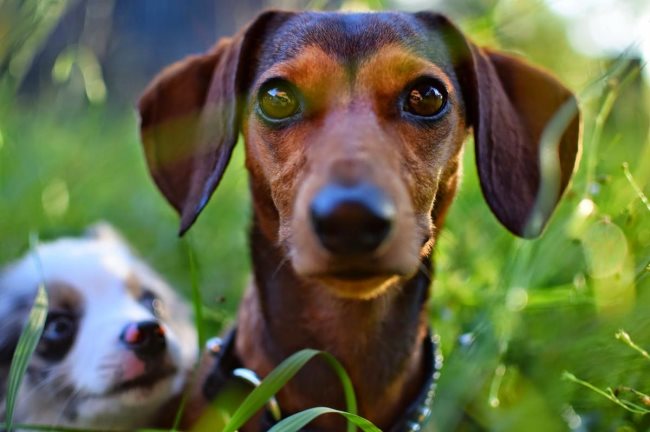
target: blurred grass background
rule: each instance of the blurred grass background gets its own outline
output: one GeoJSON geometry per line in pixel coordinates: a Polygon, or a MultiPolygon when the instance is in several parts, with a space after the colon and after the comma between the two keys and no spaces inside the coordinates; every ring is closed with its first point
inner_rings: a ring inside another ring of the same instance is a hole
{"type": "Polygon", "coordinates": [[[445,365],[434,406],[433,424],[440,431],[475,430],[506,431],[650,431],[650,416],[633,413],[563,376],[565,370],[598,387],[617,389],[620,396],[643,406],[650,403],[625,388],[650,393],[650,362],[613,335],[622,328],[641,346],[650,349],[650,208],[641,196],[650,194],[650,76],[644,64],[650,56],[650,41],[637,38],[650,28],[650,8],[644,0],[559,0],[365,1],[240,1],[236,6],[216,1],[0,0],[0,266],[27,251],[29,233],[35,231],[44,239],[78,233],[97,220],[107,220],[120,229],[141,255],[189,297],[190,283],[189,250],[196,256],[208,327],[213,334],[232,321],[242,291],[248,279],[247,228],[250,211],[242,148],[238,146],[225,178],[203,215],[185,238],[177,239],[178,219],[149,179],[139,142],[134,102],[140,90],[160,67],[188,53],[205,49],[219,36],[230,34],[263,7],[385,9],[437,9],[449,14],[474,40],[521,54],[556,73],[580,95],[584,121],[584,152],[579,171],[543,237],[534,241],[517,240],[496,222],[483,200],[477,180],[471,143],[467,146],[464,181],[436,250],[436,273],[430,310],[433,327],[441,336],[445,365]]]}

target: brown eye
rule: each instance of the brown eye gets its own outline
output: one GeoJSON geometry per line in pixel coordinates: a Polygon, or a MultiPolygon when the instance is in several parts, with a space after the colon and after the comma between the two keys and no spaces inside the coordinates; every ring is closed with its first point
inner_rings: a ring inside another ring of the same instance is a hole
{"type": "Polygon", "coordinates": [[[422,82],[416,84],[412,87],[407,95],[404,109],[408,112],[417,116],[426,117],[432,117],[441,112],[445,106],[447,99],[446,92],[442,84],[429,80],[422,82]]]}
{"type": "Polygon", "coordinates": [[[260,109],[263,115],[273,120],[280,120],[290,117],[299,111],[300,105],[295,91],[289,83],[279,80],[275,80],[263,85],[258,97],[258,101],[260,109]]]}

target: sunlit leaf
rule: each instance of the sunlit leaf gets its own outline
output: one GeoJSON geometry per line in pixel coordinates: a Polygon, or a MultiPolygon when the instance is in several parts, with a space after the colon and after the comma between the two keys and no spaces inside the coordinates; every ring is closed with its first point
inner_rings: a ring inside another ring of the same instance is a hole
{"type": "Polygon", "coordinates": [[[298,431],[319,416],[326,414],[337,414],[343,416],[350,422],[361,428],[365,432],[380,432],[382,431],[369,421],[357,415],[342,411],[323,407],[316,407],[295,414],[281,421],[272,427],[268,432],[294,432],[298,431]]]}
{"type": "MultiPolygon", "coordinates": [[[[349,413],[356,414],[357,410],[356,399],[351,381],[348,375],[340,364],[331,354],[307,348],[292,355],[275,368],[247,398],[233,415],[223,432],[233,432],[242,426],[259,410],[308,362],[316,356],[322,357],[332,368],[336,373],[341,382],[346,401],[346,408],[349,413]]],[[[348,422],[348,432],[355,431],[354,422],[348,422]]]]}
{"type": "Polygon", "coordinates": [[[27,322],[20,337],[12,359],[7,388],[6,411],[6,419],[7,429],[12,430],[13,415],[21,383],[32,355],[37,346],[41,336],[47,315],[48,307],[48,300],[44,285],[42,283],[38,288],[36,297],[27,322]]]}

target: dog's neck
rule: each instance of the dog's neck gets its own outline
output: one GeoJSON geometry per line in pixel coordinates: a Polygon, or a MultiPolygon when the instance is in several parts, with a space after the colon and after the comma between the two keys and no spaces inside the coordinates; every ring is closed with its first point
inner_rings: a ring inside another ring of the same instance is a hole
{"type": "MultiPolygon", "coordinates": [[[[420,390],[424,379],[422,342],[427,333],[425,308],[430,280],[430,259],[424,260],[423,269],[412,279],[398,282],[379,297],[369,300],[356,300],[337,297],[326,287],[301,278],[295,274],[283,251],[265,236],[254,221],[251,234],[252,257],[255,278],[240,309],[237,351],[245,366],[265,375],[292,353],[305,348],[312,348],[327,351],[335,356],[343,365],[351,377],[356,392],[360,413],[383,429],[390,427],[420,390]]],[[[307,365],[304,371],[299,373],[279,395],[279,402],[285,414],[297,412],[314,406],[326,406],[345,409],[342,388],[334,373],[324,362],[316,360],[307,365]]],[[[341,430],[339,420],[327,415],[318,425],[328,430],[341,430]]]]}

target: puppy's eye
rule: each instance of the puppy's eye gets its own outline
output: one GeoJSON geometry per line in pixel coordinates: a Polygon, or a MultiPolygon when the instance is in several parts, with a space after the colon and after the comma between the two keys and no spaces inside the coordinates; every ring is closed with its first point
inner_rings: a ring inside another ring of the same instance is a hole
{"type": "Polygon", "coordinates": [[[447,94],[443,85],[435,80],[428,79],[415,84],[411,87],[406,96],[404,110],[414,115],[424,117],[432,117],[441,112],[445,106],[447,101],[447,94]]]}
{"type": "Polygon", "coordinates": [[[290,83],[279,79],[275,79],[266,83],[262,86],[258,96],[258,102],[260,110],[262,114],[272,120],[281,120],[292,116],[298,112],[300,108],[299,98],[298,100],[297,92],[290,83]]]}
{"type": "Polygon", "coordinates": [[[139,300],[139,302],[153,314],[157,317],[161,317],[164,312],[164,308],[162,300],[157,297],[154,293],[146,289],[144,289],[142,294],[139,300]]]}
{"type": "Polygon", "coordinates": [[[77,325],[75,317],[68,313],[64,312],[49,312],[37,351],[40,356],[49,360],[59,360],[64,357],[72,345],[77,329],[77,325]]]}

